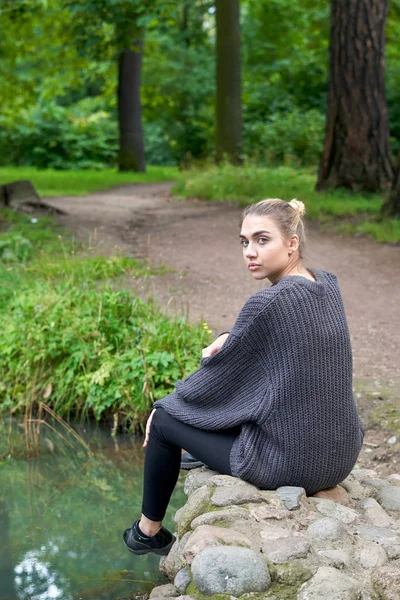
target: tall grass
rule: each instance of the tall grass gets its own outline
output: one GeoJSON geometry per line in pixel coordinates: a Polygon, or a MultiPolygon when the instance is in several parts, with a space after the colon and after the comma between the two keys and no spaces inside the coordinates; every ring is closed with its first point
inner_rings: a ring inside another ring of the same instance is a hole
{"type": "Polygon", "coordinates": [[[114,284],[122,277],[142,277],[154,272],[149,265],[126,257],[81,256],[71,240],[55,229],[50,220],[32,223],[30,217],[3,212],[1,216],[4,231],[0,235],[0,276],[3,283],[0,292],[0,373],[0,412],[23,413],[33,403],[37,405],[44,399],[49,407],[62,417],[91,415],[97,419],[112,418],[114,423],[135,427],[144,421],[154,400],[172,391],[177,380],[197,368],[202,348],[209,343],[209,335],[205,326],[192,327],[182,318],[169,319],[151,301],[144,302],[114,284]]]}
{"type": "Polygon", "coordinates": [[[315,192],[316,174],[315,170],[307,168],[294,168],[286,166],[261,168],[249,166],[240,168],[224,165],[220,167],[210,167],[206,169],[196,169],[180,173],[172,192],[182,197],[197,197],[213,201],[231,201],[242,207],[267,197],[277,197],[288,200],[296,197],[305,202],[309,219],[338,225],[346,233],[362,233],[370,235],[378,242],[400,243],[400,220],[383,218],[379,215],[383,199],[380,195],[355,194],[343,189],[321,192],[315,192]]]}

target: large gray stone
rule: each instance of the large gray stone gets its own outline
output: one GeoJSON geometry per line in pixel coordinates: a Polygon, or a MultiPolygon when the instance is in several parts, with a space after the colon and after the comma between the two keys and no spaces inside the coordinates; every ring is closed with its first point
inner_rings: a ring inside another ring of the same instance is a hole
{"type": "Polygon", "coordinates": [[[191,581],[191,576],[189,570],[186,568],[182,568],[176,575],[174,581],[174,585],[176,589],[176,591],[180,594],[185,594],[187,588],[191,581]]]}
{"type": "Polygon", "coordinates": [[[306,558],[310,548],[310,545],[308,541],[304,536],[298,535],[297,536],[291,535],[290,536],[272,540],[273,541],[264,541],[262,544],[262,551],[271,562],[275,564],[285,563],[294,559],[301,558],[306,558]]]}
{"type": "Polygon", "coordinates": [[[386,487],[380,488],[377,492],[376,496],[384,509],[394,511],[400,511],[400,487],[389,485],[386,487]]]}
{"type": "Polygon", "coordinates": [[[338,569],[342,569],[351,565],[351,558],[349,554],[346,550],[334,549],[329,550],[321,550],[317,553],[320,558],[330,566],[338,569]]]}
{"type": "Polygon", "coordinates": [[[327,540],[334,541],[339,539],[345,535],[346,531],[342,523],[336,519],[329,517],[324,517],[319,519],[314,522],[308,527],[307,534],[311,540],[327,540]]]}
{"type": "Polygon", "coordinates": [[[320,567],[315,575],[309,581],[302,585],[297,596],[298,600],[360,600],[361,583],[332,567],[320,567]]]}
{"type": "Polygon", "coordinates": [[[390,483],[385,479],[370,478],[366,478],[361,480],[361,483],[365,486],[371,487],[375,489],[381,489],[390,485],[390,483]]]}
{"type": "Polygon", "coordinates": [[[374,525],[380,527],[390,527],[392,520],[389,516],[385,511],[374,498],[367,498],[361,503],[361,507],[364,511],[364,516],[366,520],[369,524],[374,525]]]}
{"type": "Polygon", "coordinates": [[[364,479],[369,478],[376,478],[378,477],[378,473],[374,470],[370,469],[357,469],[352,471],[352,474],[355,479],[361,481],[364,479]]]}
{"type": "Polygon", "coordinates": [[[229,547],[220,547],[207,549],[196,556],[192,564],[192,575],[195,583],[200,592],[206,595],[211,596],[219,593],[224,594],[231,594],[238,597],[243,594],[251,592],[265,592],[270,585],[271,580],[269,572],[265,562],[259,555],[247,548],[229,547]]]}
{"type": "Polygon", "coordinates": [[[184,489],[185,495],[189,496],[197,489],[207,484],[211,478],[217,474],[215,471],[210,470],[206,468],[199,468],[195,469],[192,469],[188,474],[185,480],[184,489]]]}
{"type": "Polygon", "coordinates": [[[177,524],[178,534],[179,538],[190,529],[191,523],[195,518],[204,512],[208,512],[207,509],[210,503],[210,499],[213,492],[213,489],[204,485],[196,490],[190,495],[186,504],[176,513],[175,518],[177,524]]]}
{"type": "Polygon", "coordinates": [[[318,512],[327,517],[331,517],[345,524],[350,524],[358,519],[358,515],[356,511],[350,508],[341,505],[330,500],[325,499],[321,499],[315,498],[316,505],[318,512]]]}
{"type": "Polygon", "coordinates": [[[287,510],[291,511],[299,508],[301,498],[306,496],[305,490],[301,487],[289,486],[283,486],[276,489],[277,493],[287,510]]]}
{"type": "Polygon", "coordinates": [[[235,486],[217,487],[212,497],[211,502],[212,506],[219,506],[223,507],[228,506],[246,504],[250,502],[261,502],[262,499],[257,488],[250,484],[242,484],[235,486]]]}
{"type": "Polygon", "coordinates": [[[249,519],[250,515],[248,510],[244,508],[233,506],[225,509],[217,510],[200,515],[193,520],[191,524],[191,528],[194,529],[202,525],[211,525],[217,522],[223,521],[228,522],[234,521],[238,519],[249,519]]]}
{"type": "Polygon", "coordinates": [[[386,528],[377,527],[368,525],[369,526],[360,526],[358,529],[358,534],[363,540],[377,543],[383,546],[389,558],[395,559],[396,558],[400,558],[400,535],[394,531],[386,528]]]}
{"type": "Polygon", "coordinates": [[[383,547],[375,543],[371,542],[366,544],[365,544],[360,553],[359,560],[362,567],[366,569],[379,567],[383,565],[388,562],[388,558],[386,553],[383,547]]]}
{"type": "Polygon", "coordinates": [[[243,485],[248,486],[249,484],[243,480],[239,478],[227,475],[217,474],[212,476],[208,482],[208,485],[211,485],[215,487],[225,487],[243,485]]]}

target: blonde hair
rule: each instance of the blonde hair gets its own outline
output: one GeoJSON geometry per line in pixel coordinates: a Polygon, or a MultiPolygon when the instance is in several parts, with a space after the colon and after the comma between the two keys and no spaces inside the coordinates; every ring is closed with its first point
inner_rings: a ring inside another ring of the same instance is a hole
{"type": "Polygon", "coordinates": [[[243,210],[243,219],[248,216],[252,215],[261,216],[268,216],[274,221],[280,230],[283,236],[287,239],[293,235],[297,235],[299,239],[299,257],[303,258],[305,242],[305,227],[302,217],[305,213],[305,206],[303,202],[293,198],[289,203],[278,198],[269,198],[248,206],[243,210]]]}

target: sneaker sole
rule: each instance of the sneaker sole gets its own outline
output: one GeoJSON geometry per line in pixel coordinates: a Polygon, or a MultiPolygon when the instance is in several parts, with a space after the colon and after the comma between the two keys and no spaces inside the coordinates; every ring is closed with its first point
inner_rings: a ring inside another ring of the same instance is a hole
{"type": "Polygon", "coordinates": [[[153,549],[145,547],[142,549],[137,549],[137,550],[130,548],[127,544],[123,538],[123,540],[124,544],[128,550],[132,553],[136,555],[143,555],[148,553],[152,553],[163,556],[163,555],[167,555],[172,547],[176,540],[175,536],[172,541],[166,546],[162,548],[157,549],[153,549]]]}
{"type": "Polygon", "coordinates": [[[186,462],[188,463],[182,462],[181,461],[180,469],[183,470],[189,470],[200,467],[205,466],[203,462],[199,461],[195,462],[193,461],[191,462],[186,462]]]}

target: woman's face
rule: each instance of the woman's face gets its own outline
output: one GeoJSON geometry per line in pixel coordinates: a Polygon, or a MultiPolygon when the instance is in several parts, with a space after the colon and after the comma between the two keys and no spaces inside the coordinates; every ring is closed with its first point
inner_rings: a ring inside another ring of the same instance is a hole
{"type": "Polygon", "coordinates": [[[264,216],[249,215],[243,221],[240,234],[240,242],[242,246],[244,259],[254,279],[259,280],[268,278],[272,283],[284,276],[293,265],[292,257],[298,246],[298,237],[294,236],[288,240],[285,240],[277,226],[271,218],[264,216]]]}

